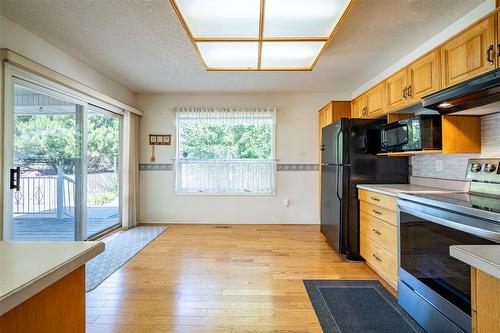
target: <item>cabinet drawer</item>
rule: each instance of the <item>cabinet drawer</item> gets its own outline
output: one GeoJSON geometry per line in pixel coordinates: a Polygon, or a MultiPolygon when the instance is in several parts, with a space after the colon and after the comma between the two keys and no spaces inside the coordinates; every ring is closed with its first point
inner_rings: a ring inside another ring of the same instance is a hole
{"type": "Polygon", "coordinates": [[[367,238],[364,234],[360,233],[360,252],[363,257],[371,267],[394,287],[397,287],[397,281],[398,277],[397,270],[397,258],[386,250],[381,247],[374,242],[367,238]]]}
{"type": "Polygon", "coordinates": [[[396,211],[387,209],[364,201],[360,201],[360,211],[364,212],[370,215],[388,223],[394,226],[397,226],[397,215],[396,211]]]}
{"type": "Polygon", "coordinates": [[[370,240],[375,242],[389,252],[395,256],[397,255],[397,229],[393,226],[370,215],[364,212],[360,212],[360,232],[366,236],[370,240]]]}
{"type": "Polygon", "coordinates": [[[367,191],[368,190],[359,189],[358,196],[359,196],[359,200],[364,201],[390,210],[397,211],[397,202],[396,198],[375,192],[367,191]]]}

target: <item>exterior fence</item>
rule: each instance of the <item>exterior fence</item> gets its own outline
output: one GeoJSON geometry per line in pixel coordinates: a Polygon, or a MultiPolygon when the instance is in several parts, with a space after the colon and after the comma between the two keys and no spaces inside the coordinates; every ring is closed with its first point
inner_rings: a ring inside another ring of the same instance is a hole
{"type": "MultiPolygon", "coordinates": [[[[75,195],[76,183],[73,175],[65,175],[62,168],[58,168],[58,174],[47,176],[20,176],[20,191],[13,192],[13,214],[32,214],[55,215],[60,218],[63,217],[75,217],[75,195]]],[[[112,186],[113,179],[116,179],[116,173],[110,172],[93,174],[88,175],[88,189],[87,194],[92,195],[99,193],[112,186]]]]}

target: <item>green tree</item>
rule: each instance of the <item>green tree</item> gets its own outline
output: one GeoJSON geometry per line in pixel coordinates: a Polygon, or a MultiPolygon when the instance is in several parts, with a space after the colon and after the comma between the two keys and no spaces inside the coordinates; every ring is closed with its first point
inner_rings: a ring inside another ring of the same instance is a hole
{"type": "Polygon", "coordinates": [[[256,159],[271,158],[272,148],[271,144],[272,128],[271,124],[251,125],[215,125],[193,124],[182,124],[180,132],[180,157],[190,158],[211,159],[256,159]]]}
{"type": "MultiPolygon", "coordinates": [[[[17,115],[15,121],[15,137],[14,146],[16,154],[16,160],[29,168],[30,165],[44,163],[52,169],[52,173],[56,172],[58,165],[62,165],[67,173],[74,172],[75,161],[79,160],[81,155],[81,129],[77,124],[75,115],[59,114],[51,115],[43,114],[41,115],[17,115]]],[[[90,114],[88,119],[88,142],[89,172],[95,172],[112,169],[119,153],[120,142],[119,137],[119,119],[99,114],[90,114]]]]}

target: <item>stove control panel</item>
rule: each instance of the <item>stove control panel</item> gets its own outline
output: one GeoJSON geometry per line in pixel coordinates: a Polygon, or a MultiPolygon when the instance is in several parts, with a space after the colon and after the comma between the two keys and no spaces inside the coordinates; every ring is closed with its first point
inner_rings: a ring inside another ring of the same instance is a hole
{"type": "Polygon", "coordinates": [[[471,181],[470,192],[482,193],[488,195],[500,195],[500,158],[486,158],[484,159],[470,159],[468,163],[466,175],[466,180],[471,181]]]}

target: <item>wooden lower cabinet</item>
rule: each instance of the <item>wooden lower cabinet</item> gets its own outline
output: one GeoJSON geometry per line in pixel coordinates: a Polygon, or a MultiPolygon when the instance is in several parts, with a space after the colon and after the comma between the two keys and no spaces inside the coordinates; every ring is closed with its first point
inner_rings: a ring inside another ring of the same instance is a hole
{"type": "Polygon", "coordinates": [[[378,244],[362,234],[360,234],[360,249],[361,255],[372,268],[394,288],[397,289],[397,282],[398,278],[397,267],[397,257],[386,250],[378,244]]]}
{"type": "Polygon", "coordinates": [[[394,256],[397,256],[397,231],[396,227],[388,223],[378,219],[364,212],[360,212],[360,233],[366,236],[370,240],[381,246],[394,256]]]}
{"type": "Polygon", "coordinates": [[[358,195],[360,202],[360,253],[370,267],[374,270],[395,289],[397,290],[398,274],[398,268],[397,255],[398,251],[397,242],[397,227],[396,198],[378,193],[360,189],[358,195]]]}
{"type": "Polygon", "coordinates": [[[500,332],[500,280],[489,274],[475,268],[471,268],[471,279],[472,283],[471,288],[473,333],[483,333],[500,332]]]}
{"type": "Polygon", "coordinates": [[[81,266],[75,270],[6,313],[0,316],[0,332],[19,333],[24,333],[28,332],[37,333],[49,332],[54,333],[65,333],[70,332],[79,333],[85,333],[85,266],[81,266]]]}
{"type": "Polygon", "coordinates": [[[397,198],[389,196],[375,192],[360,189],[358,193],[359,193],[359,200],[370,203],[379,207],[395,211],[397,210],[397,198]]]}

